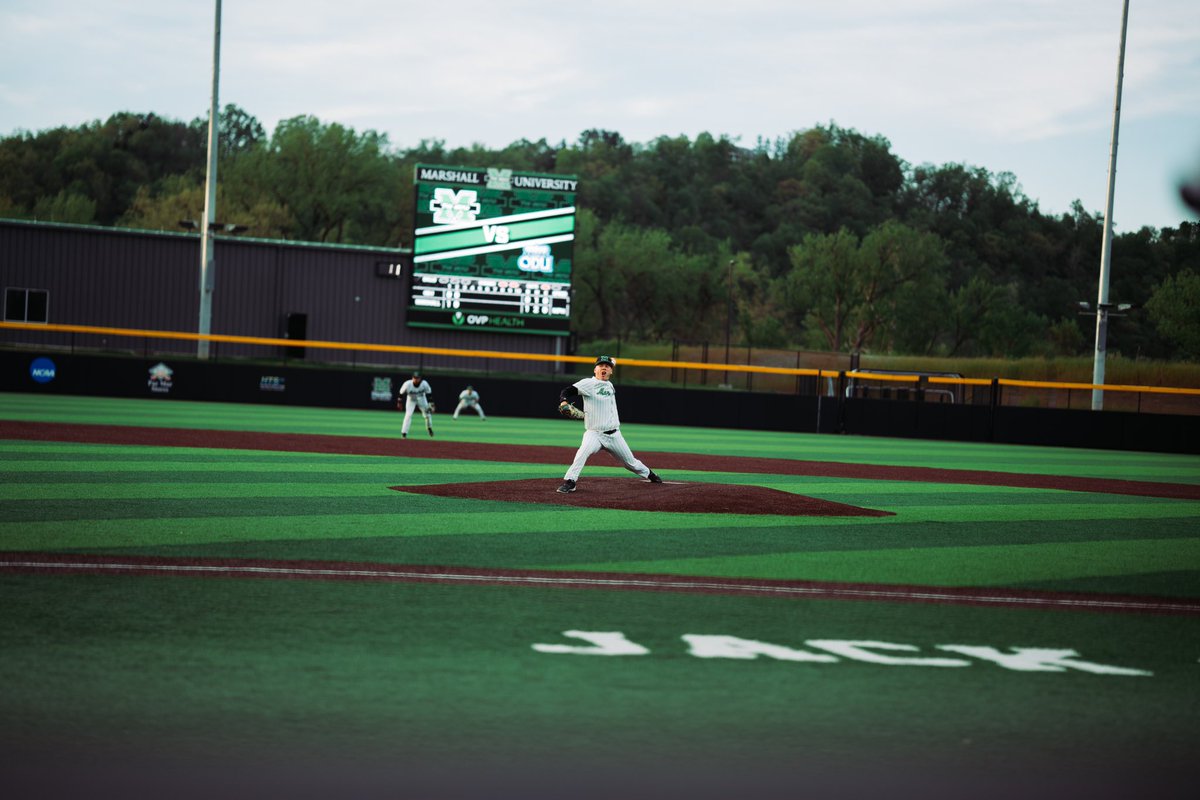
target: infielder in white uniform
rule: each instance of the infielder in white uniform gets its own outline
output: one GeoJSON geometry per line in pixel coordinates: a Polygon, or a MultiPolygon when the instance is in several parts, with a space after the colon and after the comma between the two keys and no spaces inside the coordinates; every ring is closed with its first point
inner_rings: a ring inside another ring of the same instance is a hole
{"type": "Polygon", "coordinates": [[[414,372],[410,380],[405,381],[400,388],[397,400],[397,408],[400,408],[400,398],[404,398],[405,410],[405,415],[402,426],[402,438],[407,438],[410,428],[414,409],[419,408],[425,421],[429,436],[433,438],[432,417],[435,407],[431,399],[432,390],[429,383],[421,378],[419,372],[414,372]]]}
{"type": "Polygon", "coordinates": [[[453,414],[452,418],[457,419],[460,412],[466,409],[472,409],[476,411],[481,419],[486,420],[486,416],[479,402],[480,398],[479,393],[469,384],[464,391],[460,393],[458,404],[453,414]]]}
{"type": "Polygon", "coordinates": [[[593,378],[585,378],[565,388],[560,395],[559,411],[566,416],[578,418],[579,412],[568,400],[574,397],[583,397],[583,419],[586,428],[581,445],[571,466],[565,474],[563,484],[556,490],[560,493],[575,492],[578,478],[588,458],[602,448],[609,451],[629,470],[653,483],[662,483],[662,479],[634,456],[621,434],[614,387],[610,380],[615,368],[615,359],[602,355],[596,359],[593,378]]]}

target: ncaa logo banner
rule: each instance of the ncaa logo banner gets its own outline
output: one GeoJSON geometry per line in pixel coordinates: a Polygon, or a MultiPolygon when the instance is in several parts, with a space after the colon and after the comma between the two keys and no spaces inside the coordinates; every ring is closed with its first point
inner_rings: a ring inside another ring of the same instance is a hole
{"type": "Polygon", "coordinates": [[[32,380],[40,384],[45,384],[51,382],[56,378],[56,365],[50,358],[40,357],[32,361],[30,367],[30,375],[32,380]]]}

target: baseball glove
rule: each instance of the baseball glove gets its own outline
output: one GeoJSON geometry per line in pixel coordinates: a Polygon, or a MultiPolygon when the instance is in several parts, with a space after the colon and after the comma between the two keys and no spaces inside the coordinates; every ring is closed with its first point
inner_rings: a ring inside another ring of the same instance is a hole
{"type": "Polygon", "coordinates": [[[559,413],[563,416],[569,419],[580,420],[584,420],[584,413],[575,406],[564,400],[558,406],[559,413]]]}

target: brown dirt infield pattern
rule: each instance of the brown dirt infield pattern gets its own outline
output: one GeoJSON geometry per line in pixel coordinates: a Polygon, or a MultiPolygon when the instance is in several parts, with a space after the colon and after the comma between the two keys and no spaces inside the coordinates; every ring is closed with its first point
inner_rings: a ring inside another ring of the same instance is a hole
{"type": "Polygon", "coordinates": [[[580,481],[576,492],[565,494],[557,493],[558,480],[531,479],[417,486],[394,486],[389,488],[399,491],[449,497],[516,502],[546,503],[569,506],[659,512],[803,516],[894,516],[893,512],[867,509],[762,487],[696,482],[667,481],[659,485],[633,477],[627,478],[590,478],[580,481]]]}
{"type": "MultiPolygon", "coordinates": [[[[641,574],[488,569],[418,565],[250,559],[172,558],[153,556],[13,552],[0,554],[0,573],[117,574],[191,577],[377,581],[649,591],[985,606],[1177,615],[1200,615],[1200,601],[1121,595],[985,588],[858,584],[641,574]]],[[[574,448],[508,446],[353,437],[7,421],[0,419],[0,439],[393,456],[565,464],[574,456],[574,448]]],[[[644,457],[658,469],[700,470],[1048,488],[1182,499],[1200,499],[1200,486],[1191,485],[974,471],[675,454],[646,453],[644,457]]],[[[532,480],[551,502],[586,505],[586,501],[553,493],[558,481],[532,480]]],[[[595,479],[586,481],[622,480],[631,487],[660,488],[634,479],[595,479]]],[[[886,513],[856,508],[857,513],[875,515],[886,513]]],[[[822,502],[793,495],[796,502],[822,502]]]]}
{"type": "MultiPolygon", "coordinates": [[[[435,439],[401,439],[310,434],[293,434],[15,421],[0,420],[0,439],[59,441],[103,444],[194,447],[497,461],[509,463],[557,464],[565,468],[574,457],[575,447],[521,446],[440,441],[435,439]]],[[[639,458],[661,475],[670,470],[727,472],[1003,486],[1076,491],[1193,500],[1200,500],[1200,485],[1054,475],[792,460],[784,459],[638,451],[639,458]]]]}

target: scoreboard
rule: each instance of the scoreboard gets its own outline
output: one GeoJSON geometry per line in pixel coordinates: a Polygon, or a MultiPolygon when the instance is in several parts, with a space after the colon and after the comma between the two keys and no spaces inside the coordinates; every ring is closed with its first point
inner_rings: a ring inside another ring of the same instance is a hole
{"type": "Polygon", "coordinates": [[[437,166],[419,164],[415,167],[414,190],[416,195],[412,273],[407,317],[409,326],[565,336],[569,334],[576,191],[578,182],[574,176],[527,173],[504,169],[437,166]]]}

